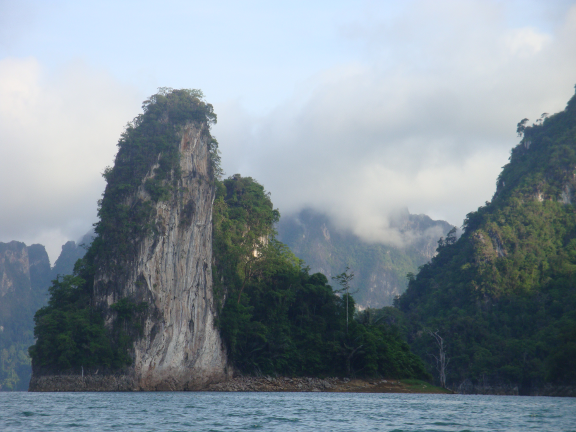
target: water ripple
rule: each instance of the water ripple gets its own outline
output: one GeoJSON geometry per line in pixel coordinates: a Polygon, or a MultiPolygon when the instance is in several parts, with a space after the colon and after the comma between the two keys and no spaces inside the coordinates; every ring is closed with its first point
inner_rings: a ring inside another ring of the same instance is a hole
{"type": "Polygon", "coordinates": [[[574,420],[576,400],[570,398],[440,395],[310,393],[198,393],[0,393],[0,431],[52,431],[75,430],[106,431],[226,431],[259,430],[287,432],[312,430],[341,432],[366,431],[424,431],[445,432],[524,431],[528,430],[549,431],[576,431],[574,420]]]}

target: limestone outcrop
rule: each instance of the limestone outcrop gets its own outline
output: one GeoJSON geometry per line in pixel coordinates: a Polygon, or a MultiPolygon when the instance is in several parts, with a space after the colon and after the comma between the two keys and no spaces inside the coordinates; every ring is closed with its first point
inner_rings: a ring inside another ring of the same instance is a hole
{"type": "Polygon", "coordinates": [[[138,202],[152,204],[152,234],[144,236],[136,243],[136,253],[122,260],[96,258],[93,291],[93,306],[103,312],[107,329],[119,324],[117,309],[111,306],[124,299],[146,306],[131,352],[132,364],[121,371],[108,371],[104,368],[93,370],[79,370],[56,373],[35,368],[30,384],[30,391],[143,391],[196,390],[229,378],[232,373],[225,348],[215,324],[216,313],[212,287],[212,209],[215,192],[210,156],[210,135],[205,122],[190,122],[180,127],[179,168],[168,198],[153,200],[146,188],[146,181],[155,177],[158,165],[152,167],[135,193],[128,197],[124,203],[128,208],[138,202]]]}
{"type": "MultiPolygon", "coordinates": [[[[138,256],[120,284],[115,279],[115,272],[104,265],[97,271],[94,284],[97,301],[109,306],[121,299],[127,297],[147,302],[151,308],[143,326],[143,335],[134,344],[134,387],[143,390],[180,390],[200,388],[210,382],[220,381],[226,378],[228,372],[226,355],[218,330],[214,324],[215,314],[212,289],[212,207],[215,191],[211,180],[209,155],[207,138],[202,129],[189,124],[183,128],[180,146],[180,160],[181,178],[173,199],[156,203],[154,225],[159,234],[147,237],[140,243],[138,256]]],[[[142,185],[133,199],[147,200],[151,199],[142,185]]],[[[112,320],[115,314],[108,308],[107,320],[112,320]]],[[[153,176],[153,168],[148,177],[153,176]]]]}

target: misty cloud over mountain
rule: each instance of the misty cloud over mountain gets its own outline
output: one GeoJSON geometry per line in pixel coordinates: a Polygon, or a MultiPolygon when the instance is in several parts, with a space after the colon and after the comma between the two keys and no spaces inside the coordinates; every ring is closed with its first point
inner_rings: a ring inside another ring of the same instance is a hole
{"type": "Polygon", "coordinates": [[[397,244],[402,242],[399,232],[391,223],[391,216],[406,205],[411,212],[427,214],[460,226],[466,214],[491,198],[500,168],[507,162],[509,151],[518,142],[514,127],[522,117],[537,118],[545,111],[554,112],[563,109],[576,80],[576,6],[552,34],[544,33],[532,28],[508,28],[499,5],[477,2],[420,2],[411,14],[399,17],[393,22],[352,26],[346,29],[347,36],[359,42],[368,59],[362,64],[348,64],[326,71],[302,86],[293,98],[263,117],[251,117],[235,102],[217,108],[220,120],[215,132],[221,143],[225,170],[230,174],[237,172],[253,176],[264,184],[281,211],[291,214],[307,206],[326,213],[337,223],[367,240],[397,244]]]}

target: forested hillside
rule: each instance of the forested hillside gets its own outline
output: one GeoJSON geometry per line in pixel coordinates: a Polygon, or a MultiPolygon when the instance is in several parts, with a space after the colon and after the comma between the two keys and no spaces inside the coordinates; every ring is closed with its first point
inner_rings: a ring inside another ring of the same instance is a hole
{"type": "Polygon", "coordinates": [[[295,215],[284,216],[277,225],[278,239],[284,243],[311,268],[311,272],[319,272],[331,277],[340,273],[348,265],[356,276],[352,282],[355,300],[362,308],[375,308],[392,305],[394,298],[404,292],[407,286],[406,273],[415,273],[420,266],[428,262],[435,253],[438,239],[446,234],[454,227],[444,221],[436,221],[425,215],[410,214],[406,208],[391,217],[391,225],[408,241],[402,246],[364,241],[353,233],[335,226],[326,215],[307,208],[295,215]]]}
{"type": "Polygon", "coordinates": [[[274,238],[273,225],[280,217],[262,186],[252,179],[236,175],[219,183],[214,208],[214,262],[215,288],[222,306],[219,325],[228,347],[231,358],[238,369],[246,373],[318,376],[374,376],[427,378],[421,360],[413,354],[394,328],[384,323],[375,323],[360,315],[355,318],[355,301],[343,292],[338,296],[333,290],[343,288],[335,281],[330,281],[321,273],[309,274],[304,262],[296,257],[285,245],[274,238]]]}
{"type": "Polygon", "coordinates": [[[525,119],[517,125],[521,141],[511,152],[510,161],[497,179],[497,190],[492,200],[467,216],[461,239],[450,236],[439,243],[438,254],[411,279],[407,290],[396,303],[404,313],[412,347],[436,369],[436,363],[431,353],[439,357],[439,345],[429,332],[435,332],[442,337],[446,355],[446,378],[449,385],[457,386],[469,379],[468,386],[505,385],[518,386],[521,393],[547,383],[556,385],[576,383],[576,215],[574,193],[576,189],[576,97],[572,97],[564,111],[551,116],[544,115],[529,127],[525,119]]]}

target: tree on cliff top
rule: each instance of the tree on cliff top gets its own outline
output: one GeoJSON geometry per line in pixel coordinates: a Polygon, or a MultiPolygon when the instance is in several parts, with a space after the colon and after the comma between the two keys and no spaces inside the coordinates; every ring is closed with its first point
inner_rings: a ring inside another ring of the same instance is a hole
{"type": "Polygon", "coordinates": [[[103,174],[107,184],[103,197],[99,202],[98,216],[99,220],[95,226],[97,236],[92,246],[97,249],[99,259],[112,259],[116,261],[133,255],[139,239],[149,234],[152,230],[152,202],[145,200],[136,200],[127,206],[126,199],[132,197],[154,165],[158,165],[154,170],[154,177],[146,180],[145,187],[154,202],[166,200],[176,188],[180,175],[180,160],[179,147],[181,139],[180,134],[182,126],[191,123],[201,130],[204,137],[208,139],[212,165],[212,180],[220,173],[218,143],[210,134],[210,127],[218,120],[211,104],[206,103],[200,90],[162,88],[142,104],[143,112],[128,124],[118,143],[118,150],[113,168],[106,168],[103,174]]]}

